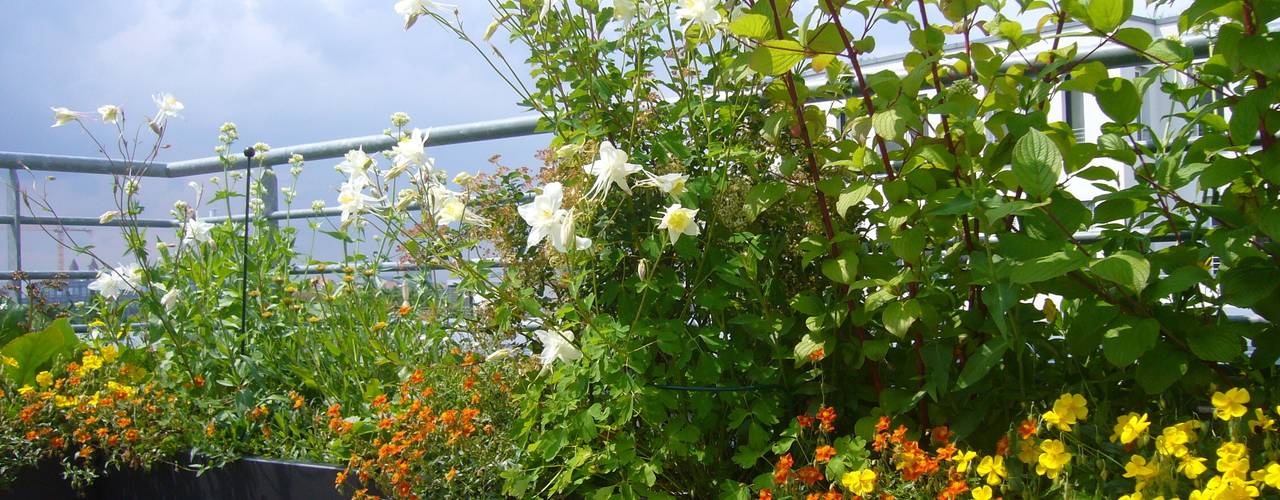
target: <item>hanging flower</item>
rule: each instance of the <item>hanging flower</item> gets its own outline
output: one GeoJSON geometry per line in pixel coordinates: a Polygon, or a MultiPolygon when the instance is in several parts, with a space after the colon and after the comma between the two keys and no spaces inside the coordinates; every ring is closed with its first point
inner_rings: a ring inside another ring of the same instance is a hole
{"type": "Polygon", "coordinates": [[[104,105],[96,109],[104,123],[111,123],[113,124],[117,122],[121,111],[119,107],[115,105],[104,105]]]}
{"type": "Polygon", "coordinates": [[[176,99],[172,94],[166,93],[152,96],[153,100],[157,106],[157,114],[154,120],[152,120],[153,125],[158,126],[162,126],[169,117],[178,117],[180,112],[186,108],[184,104],[176,99]]]}
{"type": "Polygon", "coordinates": [[[430,0],[400,0],[394,6],[395,12],[405,18],[405,23],[404,27],[407,31],[417,21],[418,17],[425,14],[434,13],[442,15],[448,11],[458,8],[454,5],[446,4],[430,0]]]}
{"type": "Polygon", "coordinates": [[[160,300],[160,302],[165,309],[165,310],[170,311],[175,306],[180,293],[179,289],[176,288],[165,293],[160,300]]]}
{"type": "Polygon", "coordinates": [[[681,235],[685,235],[696,236],[700,234],[700,229],[696,219],[698,211],[684,208],[678,202],[668,207],[659,222],[658,229],[667,229],[672,244],[676,243],[681,235]]]}
{"type": "Polygon", "coordinates": [[[376,161],[371,158],[361,149],[350,150],[350,151],[344,155],[344,161],[335,166],[335,170],[348,176],[348,183],[352,183],[358,185],[362,188],[372,182],[368,175],[368,169],[376,166],[376,161]]]}
{"type": "Polygon", "coordinates": [[[543,368],[540,372],[545,373],[549,371],[553,363],[558,360],[567,364],[582,358],[582,353],[572,343],[574,336],[573,332],[549,330],[535,330],[534,335],[544,347],[540,357],[543,368]]]}
{"type": "Polygon", "coordinates": [[[720,0],[681,0],[681,7],[677,9],[676,14],[679,19],[684,23],[697,23],[707,27],[716,25],[721,22],[722,17],[718,9],[720,5],[720,0]]]}
{"type": "Polygon", "coordinates": [[[365,186],[364,182],[348,181],[341,185],[338,200],[341,210],[341,227],[345,228],[353,219],[352,216],[356,216],[368,210],[372,204],[377,202],[381,199],[364,193],[363,190],[365,186]]]}
{"type": "Polygon", "coordinates": [[[637,183],[637,186],[655,187],[663,192],[672,196],[678,196],[684,192],[688,179],[687,175],[676,173],[670,173],[659,176],[648,175],[648,178],[637,183]]]}
{"type": "Polygon", "coordinates": [[[184,245],[195,243],[208,243],[212,242],[212,236],[211,232],[215,225],[211,223],[195,219],[188,219],[184,225],[184,233],[182,241],[184,245]]]}
{"type": "MultiPolygon", "coordinates": [[[[393,171],[398,168],[402,171],[404,167],[411,166],[420,166],[429,164],[425,152],[425,144],[429,137],[429,131],[425,132],[423,130],[415,128],[411,132],[410,136],[399,141],[391,150],[394,166],[393,171]]],[[[389,173],[387,177],[393,177],[389,173]]]]}
{"type": "Polygon", "coordinates": [[[89,289],[97,292],[104,297],[113,300],[117,299],[122,293],[132,290],[138,286],[142,269],[136,264],[130,264],[112,269],[106,269],[99,271],[97,278],[88,285],[89,289]]]}
{"type": "Polygon", "coordinates": [[[588,249],[592,244],[592,240],[584,237],[580,237],[575,234],[575,226],[574,219],[575,211],[572,209],[566,210],[562,209],[557,211],[554,217],[555,221],[555,228],[549,236],[553,248],[562,253],[566,253],[572,250],[579,250],[588,249]]]}
{"type": "Polygon", "coordinates": [[[527,241],[526,249],[531,248],[541,242],[544,238],[558,229],[556,226],[558,222],[556,215],[560,208],[563,196],[562,185],[556,181],[544,186],[542,193],[537,195],[531,203],[519,206],[517,210],[520,215],[531,228],[527,241]]]}
{"type": "Polygon", "coordinates": [[[586,195],[593,198],[606,196],[611,186],[616,185],[627,193],[631,193],[627,180],[627,176],[641,171],[642,167],[635,164],[627,163],[629,157],[626,153],[614,147],[612,143],[606,141],[601,144],[599,150],[599,159],[588,165],[584,166],[586,173],[596,177],[592,187],[586,195]]]}
{"type": "Polygon", "coordinates": [[[468,223],[480,226],[486,226],[488,221],[468,208],[463,200],[461,193],[455,192],[441,186],[433,186],[429,191],[432,215],[438,225],[443,226],[458,222],[468,223]]]}
{"type": "Polygon", "coordinates": [[[55,122],[50,127],[57,127],[62,126],[73,121],[79,120],[84,114],[84,113],[73,111],[65,107],[52,107],[50,108],[54,113],[55,122]]]}
{"type": "Polygon", "coordinates": [[[614,0],[613,5],[613,18],[625,22],[629,22],[636,15],[638,8],[636,0],[614,0]]]}

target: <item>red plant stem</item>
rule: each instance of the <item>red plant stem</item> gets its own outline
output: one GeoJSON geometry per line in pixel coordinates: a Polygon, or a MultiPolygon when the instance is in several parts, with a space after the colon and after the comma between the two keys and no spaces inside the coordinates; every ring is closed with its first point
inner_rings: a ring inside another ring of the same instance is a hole
{"type": "MultiPolygon", "coordinates": [[[[857,79],[862,100],[867,113],[868,118],[873,117],[876,111],[875,105],[871,99],[871,95],[864,76],[862,72],[856,50],[853,47],[847,31],[843,27],[838,10],[830,0],[825,0],[828,8],[831,12],[832,18],[846,50],[846,56],[850,61],[857,79]]],[[[877,134],[874,139],[880,154],[887,178],[891,181],[895,179],[895,175],[891,165],[886,145],[882,137],[877,134]]]]}

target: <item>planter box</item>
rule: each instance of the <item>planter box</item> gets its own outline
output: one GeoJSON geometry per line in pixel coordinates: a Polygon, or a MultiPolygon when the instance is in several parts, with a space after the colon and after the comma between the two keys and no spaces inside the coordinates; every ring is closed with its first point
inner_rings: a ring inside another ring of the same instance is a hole
{"type": "MultiPolygon", "coordinates": [[[[209,470],[198,477],[195,472],[158,464],[149,471],[137,470],[111,471],[99,479],[79,496],[61,476],[61,464],[49,462],[24,474],[8,491],[0,491],[0,500],[37,499],[57,500],[62,499],[112,500],[121,499],[272,499],[322,500],[347,498],[334,488],[335,477],[343,468],[333,466],[247,457],[229,463],[220,468],[209,470]]],[[[190,459],[184,457],[179,461],[186,464],[202,463],[200,458],[190,459]]],[[[356,490],[354,479],[349,479],[347,491],[356,490]]]]}

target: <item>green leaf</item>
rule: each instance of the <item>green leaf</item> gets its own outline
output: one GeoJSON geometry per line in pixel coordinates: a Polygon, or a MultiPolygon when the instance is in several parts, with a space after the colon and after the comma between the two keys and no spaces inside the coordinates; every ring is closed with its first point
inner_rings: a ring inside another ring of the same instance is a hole
{"type": "Polygon", "coordinates": [[[1122,251],[1095,262],[1090,266],[1090,270],[1096,275],[1120,285],[1132,293],[1139,293],[1146,287],[1150,274],[1150,263],[1143,257],[1135,252],[1129,251],[1122,251]]]}
{"type": "Polygon", "coordinates": [[[1010,275],[1010,280],[1014,283],[1027,284],[1045,281],[1063,275],[1081,268],[1087,263],[1087,257],[1075,249],[1069,249],[1015,264],[1010,275]]]}
{"type": "Polygon", "coordinates": [[[1046,135],[1035,129],[1030,129],[1027,134],[1020,138],[1014,146],[1012,161],[1013,174],[1026,193],[1040,199],[1046,198],[1054,189],[1063,168],[1063,160],[1057,145],[1046,135]]]}
{"type": "Polygon", "coordinates": [[[908,124],[895,109],[887,109],[877,112],[872,119],[872,123],[875,133],[880,137],[887,140],[895,140],[901,137],[908,129],[908,124]]]}
{"type": "Polygon", "coordinates": [[[748,221],[754,221],[764,210],[784,197],[787,191],[787,187],[784,183],[776,181],[768,181],[752,187],[745,197],[744,207],[748,221]]]}
{"type": "Polygon", "coordinates": [[[769,17],[759,14],[748,13],[739,16],[729,23],[729,30],[736,35],[759,40],[768,39],[774,37],[773,25],[769,17]]]}
{"type": "Polygon", "coordinates": [[[773,76],[785,73],[805,58],[805,49],[797,42],[793,40],[770,40],[762,43],[753,50],[749,64],[752,69],[763,74],[773,76]]]}
{"type": "Polygon", "coordinates": [[[1244,353],[1244,343],[1239,332],[1233,324],[1223,324],[1210,328],[1192,328],[1187,333],[1187,340],[1188,346],[1194,355],[1201,359],[1218,362],[1227,362],[1236,361],[1244,353]]]}
{"type": "Polygon", "coordinates": [[[1123,78],[1109,78],[1099,82],[1095,90],[1095,95],[1098,104],[1102,111],[1115,122],[1123,125],[1131,123],[1138,117],[1142,101],[1137,89],[1129,79],[1123,78]]]}
{"type": "Polygon", "coordinates": [[[916,264],[920,262],[925,245],[925,236],[926,230],[922,227],[914,227],[900,232],[891,238],[890,245],[892,252],[898,257],[909,263],[916,264]]]}
{"type": "Polygon", "coordinates": [[[1159,335],[1159,324],[1156,320],[1148,318],[1139,319],[1128,316],[1121,316],[1103,335],[1103,353],[1105,358],[1114,365],[1118,367],[1128,366],[1155,346],[1159,335]]]}
{"type": "Polygon", "coordinates": [[[69,360],[77,349],[79,342],[67,318],[59,318],[42,330],[25,334],[16,338],[4,345],[0,350],[3,355],[13,359],[19,364],[17,368],[6,366],[4,373],[15,385],[32,384],[37,372],[46,369],[55,358],[60,356],[69,360]]]}
{"type": "Polygon", "coordinates": [[[823,261],[821,269],[823,274],[834,282],[844,284],[852,284],[857,278],[858,256],[852,252],[845,252],[839,258],[823,261]]]}
{"type": "Polygon", "coordinates": [[[1132,0],[1091,0],[1088,5],[1087,10],[1090,27],[1104,33],[1109,33],[1118,27],[1131,15],[1133,7],[1132,0]]]}
{"type": "Polygon", "coordinates": [[[963,389],[970,387],[983,379],[994,366],[1000,362],[1008,347],[1007,341],[1002,338],[995,338],[988,341],[969,357],[956,382],[956,388],[963,389]]]}
{"type": "Polygon", "coordinates": [[[884,325],[889,332],[900,338],[904,337],[913,323],[919,318],[922,312],[919,303],[913,300],[894,302],[887,304],[882,312],[884,325]]]}
{"type": "Polygon", "coordinates": [[[837,199],[836,208],[838,214],[844,218],[850,208],[861,203],[869,196],[874,187],[869,183],[862,181],[858,181],[851,184],[848,189],[841,193],[837,199]]]}
{"type": "Polygon", "coordinates": [[[1160,344],[1139,359],[1134,378],[1147,394],[1154,395],[1165,391],[1180,379],[1187,372],[1188,366],[1187,356],[1182,352],[1166,344],[1160,344]]]}
{"type": "Polygon", "coordinates": [[[795,346],[794,351],[795,360],[800,364],[808,363],[810,355],[819,350],[824,348],[824,344],[820,342],[815,342],[810,334],[805,334],[795,346]]]}

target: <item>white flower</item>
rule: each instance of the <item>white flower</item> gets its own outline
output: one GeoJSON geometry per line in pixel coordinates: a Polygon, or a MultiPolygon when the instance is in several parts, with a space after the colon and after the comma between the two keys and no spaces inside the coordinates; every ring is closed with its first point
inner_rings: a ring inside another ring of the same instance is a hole
{"type": "Polygon", "coordinates": [[[418,190],[414,188],[403,188],[397,194],[396,201],[393,206],[396,211],[405,211],[413,202],[417,201],[419,197],[418,190]]]}
{"type": "Polygon", "coordinates": [[[566,210],[562,209],[557,211],[555,218],[554,228],[549,236],[550,241],[555,249],[562,253],[566,253],[572,250],[584,250],[589,248],[592,244],[592,240],[588,238],[576,236],[575,232],[574,215],[574,209],[566,210]]]}
{"type": "Polygon", "coordinates": [[[682,21],[698,23],[707,26],[713,26],[719,23],[722,19],[721,15],[718,10],[720,4],[720,0],[681,0],[682,7],[677,9],[676,14],[682,21]]]}
{"type": "Polygon", "coordinates": [[[400,0],[394,6],[395,12],[405,18],[405,29],[408,30],[416,21],[419,16],[433,12],[443,15],[449,10],[457,8],[453,5],[440,3],[432,0],[400,0]]]}
{"type": "Polygon", "coordinates": [[[165,293],[160,300],[160,302],[166,311],[171,311],[176,303],[180,294],[178,289],[176,288],[165,293]]]}
{"type": "Polygon", "coordinates": [[[112,210],[103,213],[99,218],[99,223],[104,225],[113,220],[121,214],[118,210],[112,210]]]}
{"type": "Polygon", "coordinates": [[[543,0],[543,4],[539,16],[539,20],[544,19],[550,11],[555,3],[567,6],[566,1],[568,0],[543,0]]]}
{"type": "Polygon", "coordinates": [[[115,123],[119,120],[120,108],[115,105],[104,105],[96,109],[100,115],[101,119],[104,123],[115,123]]]}
{"type": "Polygon", "coordinates": [[[188,219],[184,225],[184,235],[182,241],[184,245],[195,243],[208,243],[212,241],[211,231],[215,226],[214,224],[196,219],[188,219]]]}
{"type": "Polygon", "coordinates": [[[607,141],[600,144],[599,159],[591,164],[583,166],[587,173],[596,177],[592,187],[587,193],[587,197],[604,197],[612,185],[616,185],[629,194],[631,193],[627,180],[627,176],[641,171],[642,167],[635,164],[627,163],[628,154],[615,148],[613,144],[607,141]]]}
{"type": "Polygon", "coordinates": [[[79,120],[83,115],[83,113],[74,111],[64,107],[52,107],[50,108],[54,113],[55,122],[50,127],[57,127],[62,126],[73,121],[79,120]]]}
{"type": "Polygon", "coordinates": [[[454,183],[460,186],[464,186],[472,180],[475,179],[473,175],[467,172],[459,172],[452,180],[454,183]]]}
{"type": "Polygon", "coordinates": [[[117,299],[121,293],[130,291],[139,286],[142,269],[136,264],[130,264],[112,269],[100,270],[96,279],[88,285],[89,289],[97,292],[108,299],[117,299]]]}
{"type": "Polygon", "coordinates": [[[352,215],[357,215],[367,210],[371,204],[379,201],[380,199],[364,193],[363,190],[366,186],[365,182],[349,181],[341,185],[338,200],[341,210],[341,227],[346,227],[352,220],[352,215]]]}
{"type": "Polygon", "coordinates": [[[468,209],[461,194],[437,185],[430,188],[429,193],[429,198],[431,212],[438,225],[444,226],[457,222],[463,222],[482,226],[487,224],[487,220],[468,209]]]}
{"type": "Polygon", "coordinates": [[[343,173],[348,176],[348,183],[359,184],[362,188],[372,182],[368,175],[368,169],[376,165],[376,161],[370,157],[360,149],[350,151],[344,155],[344,161],[335,166],[335,170],[343,173]]]}
{"type": "Polygon", "coordinates": [[[152,97],[157,107],[157,115],[153,122],[158,125],[164,123],[168,117],[178,117],[180,112],[185,108],[184,104],[177,100],[172,94],[167,93],[163,93],[152,97]]]}
{"type": "Polygon", "coordinates": [[[284,197],[287,204],[291,204],[296,197],[297,193],[296,189],[289,187],[282,187],[281,192],[284,197]]]}
{"type": "Polygon", "coordinates": [[[326,204],[324,200],[312,200],[311,207],[314,212],[321,212],[326,208],[326,204]]]}
{"type": "Polygon", "coordinates": [[[429,131],[425,132],[416,128],[411,131],[410,137],[402,139],[398,144],[391,149],[391,154],[393,158],[393,168],[387,172],[386,177],[390,179],[396,177],[408,167],[415,165],[431,167],[433,160],[427,157],[425,153],[425,143],[429,137],[429,131]]]}
{"type": "Polygon", "coordinates": [[[614,10],[613,14],[613,18],[626,22],[630,21],[637,13],[637,0],[614,0],[613,5],[614,10]]]}
{"type": "Polygon", "coordinates": [[[509,357],[515,352],[509,348],[499,348],[485,357],[485,362],[491,362],[509,357]]]}
{"type": "Polygon", "coordinates": [[[540,356],[540,360],[543,366],[541,373],[545,373],[551,369],[551,365],[557,360],[566,363],[570,363],[581,358],[582,354],[571,342],[574,338],[574,333],[566,331],[535,330],[534,335],[543,344],[544,348],[540,356]]]}
{"type": "Polygon", "coordinates": [[[686,235],[695,236],[700,234],[700,228],[695,220],[698,210],[692,210],[682,207],[678,202],[667,208],[658,225],[658,229],[666,229],[670,237],[672,244],[676,243],[681,235],[686,235]]]}
{"type": "Polygon", "coordinates": [[[557,220],[556,215],[560,208],[563,196],[562,185],[556,181],[545,186],[542,193],[536,196],[532,202],[518,207],[518,212],[525,222],[531,226],[531,230],[528,236],[526,249],[535,246],[556,229],[557,220]]]}
{"type": "Polygon", "coordinates": [[[659,189],[663,192],[674,196],[678,196],[684,192],[688,178],[687,175],[676,173],[670,173],[659,176],[649,175],[648,179],[638,182],[636,186],[642,186],[655,187],[659,189]]]}

